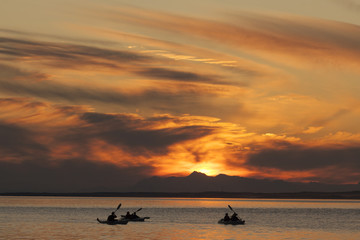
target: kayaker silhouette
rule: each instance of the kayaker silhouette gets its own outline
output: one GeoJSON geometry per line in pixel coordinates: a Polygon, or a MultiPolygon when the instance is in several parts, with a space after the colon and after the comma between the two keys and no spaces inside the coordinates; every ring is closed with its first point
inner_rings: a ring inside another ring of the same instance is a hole
{"type": "Polygon", "coordinates": [[[110,222],[115,221],[116,221],[116,217],[117,217],[115,214],[115,212],[112,212],[111,215],[108,216],[107,221],[112,221],[110,222]]]}
{"type": "Polygon", "coordinates": [[[234,212],[232,216],[231,217],[231,221],[237,221],[240,219],[237,217],[237,213],[234,212]]]}
{"type": "Polygon", "coordinates": [[[132,219],[140,218],[139,217],[136,213],[135,211],[131,216],[132,219]]]}
{"type": "Polygon", "coordinates": [[[230,218],[227,212],[224,217],[224,221],[230,221],[230,218]]]}
{"type": "Polygon", "coordinates": [[[131,215],[129,211],[128,210],[125,216],[125,218],[130,219],[131,217],[131,215]]]}

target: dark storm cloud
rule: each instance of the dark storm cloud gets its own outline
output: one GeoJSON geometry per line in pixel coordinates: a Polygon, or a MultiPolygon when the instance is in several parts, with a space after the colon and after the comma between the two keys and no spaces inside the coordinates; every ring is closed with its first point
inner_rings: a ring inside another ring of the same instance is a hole
{"type": "Polygon", "coordinates": [[[85,127],[84,132],[89,138],[102,139],[111,144],[126,147],[134,154],[143,154],[142,150],[146,150],[144,152],[166,153],[168,147],[174,144],[189,140],[192,140],[211,134],[214,129],[204,126],[189,126],[168,128],[156,129],[151,129],[152,123],[145,120],[137,120],[125,115],[112,115],[97,113],[86,113],[80,118],[92,124],[91,127],[85,127]]]}
{"type": "Polygon", "coordinates": [[[60,101],[73,104],[87,104],[91,103],[112,104],[120,106],[135,108],[141,108],[170,113],[182,113],[182,109],[188,109],[190,114],[199,115],[206,115],[209,109],[215,105],[221,108],[221,112],[225,111],[229,114],[239,110],[239,106],[237,102],[230,106],[227,102],[223,103],[206,100],[210,97],[212,99],[215,95],[210,92],[199,93],[198,88],[190,89],[184,89],[180,91],[173,92],[166,88],[164,89],[149,88],[138,92],[122,92],[121,89],[113,88],[107,88],[88,86],[74,86],[63,83],[52,81],[48,75],[40,73],[24,71],[10,66],[0,64],[0,92],[11,96],[32,97],[55,101],[60,101]],[[198,109],[193,107],[198,105],[198,109]]]}
{"type": "Polygon", "coordinates": [[[60,66],[74,67],[82,65],[97,65],[115,68],[120,66],[117,64],[132,62],[141,62],[150,60],[149,57],[131,52],[125,51],[110,50],[106,49],[81,45],[59,43],[43,42],[39,42],[27,40],[21,40],[13,38],[0,37],[0,53],[7,55],[19,57],[42,57],[55,62],[47,64],[62,67],[60,66]]]}
{"type": "Polygon", "coordinates": [[[48,80],[46,75],[42,74],[23,71],[9,66],[0,64],[0,92],[15,94],[21,96],[38,97],[46,99],[59,100],[63,100],[73,102],[95,101],[107,103],[136,105],[145,102],[169,101],[174,98],[174,94],[161,92],[154,90],[150,90],[137,94],[127,94],[115,91],[114,89],[108,89],[94,88],[90,86],[71,86],[49,80],[48,80]],[[38,81],[45,79],[47,81],[38,81]]]}
{"type": "Polygon", "coordinates": [[[48,154],[48,150],[46,146],[39,143],[35,140],[34,136],[36,136],[36,132],[31,131],[25,128],[12,124],[4,123],[0,121],[0,158],[4,159],[8,158],[31,159],[35,157],[41,157],[48,154]]]}
{"type": "Polygon", "coordinates": [[[136,75],[159,80],[169,80],[183,82],[187,82],[206,83],[228,85],[243,85],[240,83],[221,80],[220,76],[212,76],[189,71],[179,71],[165,68],[151,67],[151,65],[162,60],[158,58],[154,58],[150,56],[128,51],[121,51],[82,45],[71,44],[51,42],[44,42],[18,39],[16,38],[0,37],[0,55],[11,57],[21,57],[38,59],[41,58],[41,63],[45,65],[58,68],[77,69],[87,66],[102,67],[108,68],[125,73],[136,75]]]}
{"type": "MultiPolygon", "coordinates": [[[[132,155],[142,155],[146,156],[154,154],[158,155],[162,155],[168,152],[170,146],[189,140],[194,140],[213,133],[216,129],[213,127],[198,125],[194,126],[183,126],[178,119],[179,126],[167,127],[161,127],[162,123],[167,124],[168,120],[152,118],[147,119],[131,114],[109,114],[90,112],[80,107],[43,105],[39,102],[27,102],[31,99],[7,99],[0,99],[0,106],[5,107],[9,105],[11,106],[3,112],[6,116],[6,111],[16,114],[20,121],[14,120],[17,124],[13,124],[5,123],[0,121],[0,152],[1,160],[12,160],[17,161],[30,160],[39,158],[60,160],[61,161],[74,155],[80,155],[87,159],[90,150],[94,148],[94,144],[99,141],[105,142],[107,146],[113,146],[132,155]],[[51,118],[49,126],[38,124],[51,118]],[[69,146],[74,149],[69,151],[69,146]],[[15,109],[18,113],[13,113],[15,109]],[[35,124],[36,128],[31,127],[35,124]],[[57,155],[60,150],[61,154],[57,155]]],[[[175,122],[177,118],[170,120],[175,122]]],[[[117,159],[120,163],[123,159],[117,159]]],[[[97,148],[93,151],[100,151],[97,148]]]]}
{"type": "MultiPolygon", "coordinates": [[[[13,77],[8,78],[0,73],[0,91],[7,93],[14,94],[20,96],[37,97],[45,99],[59,100],[63,100],[71,102],[88,101],[98,101],[107,103],[111,102],[116,103],[123,103],[130,102],[130,98],[114,91],[105,89],[102,90],[97,88],[75,86],[71,86],[51,81],[39,81],[39,75],[37,74],[21,72],[13,69],[19,73],[18,76],[20,76],[25,80],[21,81],[18,81],[13,77]]],[[[4,67],[0,65],[0,69],[4,69],[4,67]]]]}
{"type": "Polygon", "coordinates": [[[144,70],[136,72],[140,75],[156,79],[165,79],[178,81],[189,82],[201,82],[206,83],[219,84],[230,85],[230,83],[228,82],[218,80],[218,78],[213,76],[209,76],[198,74],[192,72],[180,71],[172,70],[161,68],[149,68],[144,70]]]}
{"type": "MultiPolygon", "coordinates": [[[[181,120],[178,120],[178,126],[166,127],[161,126],[168,124],[169,119],[148,118],[148,119],[132,114],[109,114],[93,112],[87,112],[86,108],[66,106],[54,106],[42,104],[39,102],[31,102],[30,99],[8,99],[0,99],[0,106],[5,107],[4,114],[9,111],[16,115],[13,121],[19,123],[15,124],[4,123],[0,121],[0,152],[4,158],[13,158],[19,161],[26,159],[46,158],[50,159],[52,158],[62,160],[64,155],[58,156],[53,153],[58,147],[67,146],[72,146],[75,152],[85,156],[93,146],[93,142],[100,140],[105,142],[109,145],[128,151],[132,154],[138,155],[151,153],[164,154],[167,152],[169,146],[189,140],[194,140],[213,133],[216,128],[203,125],[189,125],[189,123],[181,124],[181,120]],[[47,119],[51,119],[51,124],[47,125],[38,124],[47,119]],[[19,113],[13,113],[14,109],[19,113]],[[49,141],[43,141],[43,139],[49,139],[49,141]],[[35,124],[36,128],[31,127],[35,124]]],[[[177,118],[169,120],[175,122],[177,118]]]]}
{"type": "Polygon", "coordinates": [[[39,37],[44,38],[50,39],[58,41],[60,40],[62,41],[73,42],[77,42],[82,44],[87,43],[93,44],[112,45],[117,45],[118,43],[113,41],[105,40],[97,40],[81,38],[75,38],[66,36],[62,36],[49,34],[30,32],[22,31],[16,31],[16,30],[0,28],[0,32],[4,34],[4,35],[8,35],[15,36],[22,39],[27,38],[39,37]]]}
{"type": "Polygon", "coordinates": [[[0,161],[0,192],[86,192],[129,191],[129,186],[133,185],[137,180],[147,177],[153,172],[153,168],[149,166],[142,166],[126,167],[122,168],[109,163],[105,163],[86,161],[79,159],[73,159],[54,163],[42,160],[32,161],[26,161],[19,163],[4,162],[0,161]]]}
{"type": "Polygon", "coordinates": [[[160,128],[162,119],[152,118],[147,119],[131,114],[107,114],[92,112],[86,112],[85,108],[66,106],[53,106],[36,102],[30,102],[30,99],[5,98],[0,100],[4,112],[9,111],[17,116],[13,119],[8,119],[18,124],[0,123],[0,192],[14,191],[59,192],[86,191],[127,191],[129,186],[133,185],[136,181],[154,174],[155,168],[141,157],[167,154],[169,146],[189,140],[193,140],[212,133],[213,128],[204,126],[183,126],[164,128],[160,128]],[[100,154],[107,154],[110,146],[111,152],[111,160],[119,165],[107,162],[108,158],[102,159],[100,154]],[[39,119],[43,120],[51,118],[51,125],[43,124],[39,119]],[[122,153],[131,157],[123,158],[122,153]],[[101,142],[101,146],[96,145],[101,142]]]}
{"type": "Polygon", "coordinates": [[[258,167],[273,168],[282,170],[297,171],[317,169],[331,167],[346,168],[352,171],[360,172],[360,147],[336,148],[307,148],[300,146],[293,145],[282,149],[264,149],[257,153],[250,155],[247,160],[247,166],[258,167]]]}

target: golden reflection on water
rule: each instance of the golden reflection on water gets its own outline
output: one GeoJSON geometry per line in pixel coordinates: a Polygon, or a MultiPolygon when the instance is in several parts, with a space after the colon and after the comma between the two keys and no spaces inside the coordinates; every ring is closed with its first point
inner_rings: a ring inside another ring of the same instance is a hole
{"type": "Polygon", "coordinates": [[[120,203],[122,203],[123,207],[136,207],[141,206],[162,208],[160,207],[189,207],[222,208],[226,208],[229,203],[232,207],[247,208],[329,208],[360,208],[360,200],[343,200],[291,199],[256,199],[212,198],[144,198],[122,197],[69,197],[25,196],[21,197],[15,196],[0,196],[0,206],[14,206],[33,207],[37,206],[50,207],[66,207],[70,206],[75,207],[82,207],[93,208],[108,207],[110,208],[115,207],[120,203]]]}
{"type": "Polygon", "coordinates": [[[268,230],[264,229],[250,230],[242,227],[241,231],[237,231],[241,226],[223,226],[219,225],[203,227],[192,228],[191,226],[180,226],[180,228],[167,225],[163,226],[143,225],[138,225],[134,224],[125,226],[117,226],[97,225],[93,224],[88,226],[83,224],[61,224],[49,223],[36,226],[30,223],[22,223],[20,227],[7,229],[13,231],[1,231],[2,239],[36,239],[40,240],[51,239],[122,239],[141,240],[145,239],[154,240],[164,239],[179,240],[187,239],[191,240],[208,239],[248,239],[259,240],[288,239],[308,239],[331,240],[345,239],[350,240],[358,240],[359,235],[355,235],[352,233],[342,233],[339,235],[329,232],[319,231],[305,231],[289,230],[285,231],[277,230],[268,230]]]}
{"type": "Polygon", "coordinates": [[[285,200],[263,199],[205,199],[169,198],[95,198],[81,197],[77,198],[69,197],[0,197],[0,239],[118,239],[147,239],[154,240],[169,239],[173,240],[192,239],[246,239],[250,240],[295,239],[337,240],[339,239],[356,240],[360,239],[360,234],[356,227],[360,225],[360,201],[320,200],[285,200]],[[131,224],[110,226],[96,223],[96,217],[106,217],[121,201],[122,205],[118,212],[118,216],[128,210],[135,210],[141,207],[140,216],[152,216],[148,222],[131,224]],[[229,212],[228,203],[247,220],[246,224],[242,226],[228,226],[217,224],[217,220],[222,217],[225,212],[229,212]]]}

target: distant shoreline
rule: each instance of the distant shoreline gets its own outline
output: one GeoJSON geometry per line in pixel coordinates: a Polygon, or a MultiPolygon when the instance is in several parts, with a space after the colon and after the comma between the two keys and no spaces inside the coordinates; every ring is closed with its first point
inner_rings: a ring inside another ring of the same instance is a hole
{"type": "Polygon", "coordinates": [[[178,193],[164,192],[97,192],[75,193],[58,193],[40,192],[42,193],[34,192],[14,192],[0,193],[0,196],[37,196],[80,197],[131,197],[158,198],[156,197],[162,198],[166,197],[167,198],[243,198],[276,199],[350,199],[360,199],[360,191],[354,191],[350,192],[305,192],[283,193],[262,193],[240,192],[182,192],[178,193]]]}

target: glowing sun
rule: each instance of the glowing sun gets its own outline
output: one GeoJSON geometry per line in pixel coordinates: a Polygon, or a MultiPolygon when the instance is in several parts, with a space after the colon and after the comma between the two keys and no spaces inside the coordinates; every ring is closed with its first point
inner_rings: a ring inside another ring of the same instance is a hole
{"type": "Polygon", "coordinates": [[[198,163],[190,169],[190,173],[191,172],[195,171],[203,173],[209,176],[214,176],[219,174],[219,166],[217,164],[209,163],[198,163]]]}

